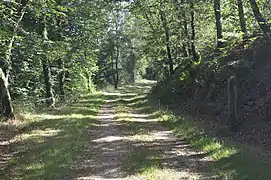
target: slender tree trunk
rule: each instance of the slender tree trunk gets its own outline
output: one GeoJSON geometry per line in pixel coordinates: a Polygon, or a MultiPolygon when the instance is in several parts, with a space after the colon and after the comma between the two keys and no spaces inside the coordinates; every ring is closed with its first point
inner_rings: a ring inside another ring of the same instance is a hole
{"type": "MultiPolygon", "coordinates": [[[[188,54],[189,52],[189,55],[192,55],[192,51],[190,47],[191,47],[189,42],[188,39],[189,39],[188,32],[188,26],[186,14],[185,12],[186,12],[184,8],[182,9],[181,10],[182,21],[183,29],[183,35],[185,39],[185,42],[183,46],[183,52],[185,57],[188,57],[188,54]],[[187,46],[188,48],[188,53],[187,52],[187,46]]],[[[185,3],[185,1],[183,0],[181,0],[181,4],[184,5],[185,3]]]]}
{"type": "Polygon", "coordinates": [[[266,21],[261,13],[257,4],[256,0],[249,0],[254,14],[254,16],[258,23],[261,29],[265,34],[270,33],[270,26],[267,21],[266,21]]]}
{"type": "Polygon", "coordinates": [[[166,46],[168,59],[169,69],[169,73],[171,77],[174,74],[173,63],[171,52],[170,43],[170,39],[169,30],[165,16],[163,12],[161,10],[160,12],[160,16],[163,26],[165,32],[165,36],[166,46]]]}
{"type": "Polygon", "coordinates": [[[87,83],[89,93],[91,90],[91,78],[88,72],[87,74],[87,83]]]}
{"type": "Polygon", "coordinates": [[[118,66],[119,60],[119,54],[120,54],[119,50],[120,46],[119,35],[120,27],[119,22],[120,24],[120,18],[119,9],[117,9],[116,19],[115,26],[116,38],[117,36],[115,43],[116,52],[115,63],[115,67],[114,82],[115,89],[118,89],[119,79],[119,70],[118,66]]]}
{"type": "MultiPolygon", "coordinates": [[[[43,71],[44,78],[45,92],[46,103],[48,107],[54,107],[55,103],[55,98],[54,98],[52,82],[51,77],[51,71],[49,63],[46,56],[46,48],[44,48],[45,53],[44,58],[42,61],[43,71]]],[[[44,25],[44,29],[43,33],[44,39],[44,43],[46,44],[47,39],[48,41],[47,30],[45,23],[44,25]]]]}
{"type": "Polygon", "coordinates": [[[135,71],[136,61],[136,57],[134,51],[129,52],[132,54],[129,56],[130,60],[130,64],[128,70],[128,71],[130,75],[130,83],[135,83],[135,71]]]}
{"type": "Polygon", "coordinates": [[[188,57],[187,48],[185,44],[182,44],[182,53],[184,57],[188,57]]]}
{"type": "Polygon", "coordinates": [[[239,127],[240,123],[238,122],[237,113],[237,89],[236,78],[237,77],[233,76],[228,79],[227,89],[228,101],[228,105],[229,121],[230,127],[232,132],[237,132],[239,131],[239,127]]]}
{"type": "Polygon", "coordinates": [[[60,99],[61,101],[65,101],[65,92],[64,88],[65,80],[65,72],[64,61],[61,59],[60,58],[58,62],[59,66],[59,70],[60,70],[58,78],[59,82],[59,87],[60,99]]]}
{"type": "Polygon", "coordinates": [[[2,113],[6,118],[10,119],[14,119],[15,117],[13,108],[12,104],[12,100],[10,95],[9,86],[9,75],[11,67],[11,58],[13,43],[15,39],[15,37],[16,31],[15,33],[11,39],[9,44],[8,49],[6,53],[6,57],[5,61],[0,69],[0,96],[2,104],[2,113]]]}
{"type": "Polygon", "coordinates": [[[119,79],[118,63],[119,59],[119,48],[117,45],[116,49],[116,53],[115,66],[115,80],[114,78],[115,82],[114,83],[115,89],[118,89],[119,79]]]}
{"type": "Polygon", "coordinates": [[[87,83],[89,93],[91,90],[91,77],[89,72],[85,71],[85,76],[87,79],[87,83]]]}
{"type": "Polygon", "coordinates": [[[46,103],[48,107],[54,107],[55,103],[55,99],[54,97],[52,85],[51,78],[51,72],[49,64],[47,61],[47,60],[44,59],[42,62],[43,68],[44,81],[45,87],[45,93],[46,103]]]}
{"type": "Polygon", "coordinates": [[[215,18],[216,24],[217,40],[217,48],[219,48],[223,47],[223,43],[222,41],[223,37],[222,32],[221,15],[220,2],[220,0],[214,0],[214,6],[215,18]]]}
{"type": "Polygon", "coordinates": [[[130,81],[133,85],[135,82],[135,73],[133,69],[130,75],[130,81]]]}
{"type": "Polygon", "coordinates": [[[173,62],[171,54],[171,50],[169,44],[167,43],[166,47],[167,49],[167,53],[169,65],[169,73],[171,77],[174,73],[173,64],[173,62]]]}
{"type": "Polygon", "coordinates": [[[196,32],[195,31],[195,25],[194,20],[195,22],[194,9],[194,1],[192,0],[190,0],[190,4],[191,18],[191,51],[193,59],[194,60],[198,60],[198,56],[196,52],[195,43],[196,32]]]}
{"type": "Polygon", "coordinates": [[[8,84],[8,80],[5,75],[1,67],[0,69],[0,93],[2,102],[2,106],[3,110],[2,112],[4,116],[10,119],[14,119],[15,118],[10,94],[8,87],[9,83],[8,84]]]}
{"type": "MultiPolygon", "coordinates": [[[[87,71],[85,71],[85,75],[87,79],[87,84],[88,90],[90,93],[91,89],[91,77],[89,72],[87,71]]],[[[86,60],[88,56],[87,53],[87,49],[84,53],[85,58],[86,60]]]]}
{"type": "Polygon", "coordinates": [[[237,0],[238,10],[239,17],[240,27],[243,34],[243,40],[244,44],[246,43],[247,39],[247,35],[246,22],[244,12],[243,4],[243,0],[237,0]]]}
{"type": "Polygon", "coordinates": [[[115,85],[116,80],[115,71],[115,66],[114,57],[113,53],[111,53],[110,58],[111,63],[112,67],[111,66],[112,71],[111,75],[112,73],[112,79],[114,80],[110,80],[110,82],[108,83],[115,85]]]}

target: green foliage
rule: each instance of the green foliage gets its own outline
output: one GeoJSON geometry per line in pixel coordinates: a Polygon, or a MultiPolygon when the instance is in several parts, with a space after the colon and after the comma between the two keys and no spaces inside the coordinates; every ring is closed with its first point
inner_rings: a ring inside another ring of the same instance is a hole
{"type": "MultiPolygon", "coordinates": [[[[197,53],[202,59],[215,49],[216,37],[213,4],[206,1],[195,1],[193,8],[189,1],[150,0],[132,1],[101,1],[95,0],[91,1],[41,0],[27,2],[25,14],[22,13],[23,3],[15,1],[0,1],[0,57],[1,67],[8,67],[10,71],[9,80],[12,99],[34,99],[38,101],[42,100],[45,92],[43,76],[42,61],[46,59],[50,67],[54,94],[60,95],[62,85],[67,94],[81,93],[86,92],[92,87],[101,87],[115,83],[118,74],[120,84],[133,83],[137,78],[148,77],[159,80],[168,78],[169,70],[168,48],[170,49],[175,71],[183,70],[183,76],[177,78],[182,79],[199,66],[192,63],[191,44],[195,45],[197,53]],[[195,40],[191,39],[192,34],[191,15],[195,13],[195,40]],[[11,44],[11,60],[6,59],[9,49],[11,44]],[[44,30],[46,26],[48,39],[44,39],[44,30]],[[165,35],[165,25],[169,36],[168,41],[165,35]],[[22,20],[18,18],[23,15],[22,20]]],[[[225,55],[234,48],[236,44],[242,42],[243,35],[240,29],[237,5],[234,0],[228,1],[222,0],[221,4],[223,33],[225,46],[222,50],[225,55]]],[[[244,1],[244,10],[249,37],[261,32],[250,6],[249,2],[244,1]]],[[[266,2],[261,0],[258,3],[264,18],[270,21],[270,6],[266,2]]]]}

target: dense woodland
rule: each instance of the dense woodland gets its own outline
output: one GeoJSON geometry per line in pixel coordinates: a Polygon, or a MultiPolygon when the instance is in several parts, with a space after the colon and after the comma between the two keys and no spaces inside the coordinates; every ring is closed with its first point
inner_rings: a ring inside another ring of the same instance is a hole
{"type": "MultiPolygon", "coordinates": [[[[87,0],[0,0],[0,54],[0,63],[1,111],[2,115],[8,118],[14,118],[14,106],[43,106],[54,107],[57,102],[65,101],[71,97],[90,92],[111,85],[117,88],[122,84],[133,83],[136,79],[145,78],[156,80],[169,87],[171,93],[188,91],[187,89],[194,93],[204,89],[206,93],[200,95],[205,98],[215,99],[215,89],[226,89],[228,81],[228,94],[233,100],[229,102],[232,116],[236,116],[236,72],[220,74],[225,69],[233,69],[240,64],[236,59],[242,59],[247,52],[253,53],[253,47],[259,46],[262,50],[261,44],[268,44],[268,36],[270,32],[270,10],[271,6],[269,0],[214,0],[210,1],[198,0],[137,0],[133,1],[87,0]],[[230,58],[229,63],[225,63],[226,56],[230,58]],[[223,77],[217,81],[216,76],[223,77]],[[177,81],[178,86],[172,86],[177,81]]],[[[251,66],[246,66],[248,70],[251,66]]]]}
{"type": "Polygon", "coordinates": [[[223,179],[244,180],[271,179],[271,158],[271,60],[271,0],[0,0],[0,179],[185,179],[223,179]]]}

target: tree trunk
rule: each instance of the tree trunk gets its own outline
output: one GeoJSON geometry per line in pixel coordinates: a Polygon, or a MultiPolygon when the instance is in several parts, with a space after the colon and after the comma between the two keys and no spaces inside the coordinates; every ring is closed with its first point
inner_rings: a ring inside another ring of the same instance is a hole
{"type": "Polygon", "coordinates": [[[170,47],[168,43],[167,43],[166,47],[167,45],[166,49],[167,47],[167,53],[169,65],[169,73],[171,77],[174,73],[173,62],[173,60],[172,59],[170,47]]]}
{"type": "Polygon", "coordinates": [[[133,69],[132,72],[130,75],[130,81],[133,85],[135,82],[135,73],[133,69]]]}
{"type": "Polygon", "coordinates": [[[247,39],[247,35],[246,22],[244,14],[243,1],[241,0],[237,0],[238,8],[239,19],[240,25],[241,30],[243,34],[243,40],[244,44],[246,43],[247,39]]]}
{"type": "Polygon", "coordinates": [[[64,88],[65,78],[65,72],[64,61],[60,59],[59,60],[58,62],[59,66],[59,70],[60,70],[58,78],[59,78],[59,89],[60,99],[61,101],[65,101],[65,92],[64,88]]]}
{"type": "Polygon", "coordinates": [[[136,57],[134,51],[132,51],[131,50],[130,55],[129,57],[130,61],[128,69],[128,72],[130,76],[130,83],[133,83],[131,84],[135,83],[135,71],[136,61],[136,57]]]}
{"type": "Polygon", "coordinates": [[[165,16],[163,12],[161,10],[160,12],[160,16],[163,26],[165,32],[165,36],[166,46],[168,59],[169,69],[169,73],[171,77],[174,73],[173,62],[171,52],[170,43],[170,39],[169,30],[165,16]]]}
{"type": "Polygon", "coordinates": [[[85,73],[85,77],[87,78],[87,82],[88,92],[92,91],[91,90],[91,77],[89,72],[87,71],[83,72],[85,73]]]}
{"type": "Polygon", "coordinates": [[[115,79],[114,77],[114,83],[115,89],[118,89],[119,79],[118,63],[119,57],[119,48],[117,45],[116,49],[116,53],[115,66],[115,77],[114,75],[115,79]]]}
{"type": "Polygon", "coordinates": [[[223,39],[222,31],[221,16],[220,1],[221,0],[214,0],[214,6],[215,18],[216,24],[217,40],[217,48],[219,48],[223,47],[222,37],[223,39]]]}
{"type": "Polygon", "coordinates": [[[91,78],[89,74],[87,73],[88,74],[87,77],[87,82],[88,90],[90,93],[91,89],[91,78]]]}
{"type": "Polygon", "coordinates": [[[184,57],[188,57],[187,49],[185,44],[182,44],[182,53],[184,57]]]}
{"type": "MultiPolygon", "coordinates": [[[[46,100],[45,100],[48,107],[54,107],[55,103],[55,98],[54,98],[52,82],[51,77],[51,71],[50,66],[47,60],[46,53],[46,48],[45,46],[44,51],[45,51],[44,58],[42,61],[43,71],[44,78],[45,92],[45,96],[46,100]]],[[[44,29],[43,33],[44,39],[44,44],[46,45],[47,42],[46,41],[48,40],[47,31],[46,25],[44,23],[44,29]]]]}
{"type": "MultiPolygon", "coordinates": [[[[85,74],[86,79],[87,77],[87,82],[88,92],[92,91],[91,90],[91,76],[89,72],[88,71],[88,70],[84,72],[85,74]]],[[[86,49],[84,53],[85,59],[87,59],[88,58],[87,51],[86,49]]]]}
{"type": "MultiPolygon", "coordinates": [[[[189,53],[189,55],[192,55],[192,50],[189,48],[191,47],[189,42],[188,39],[188,34],[187,19],[184,7],[183,9],[179,10],[181,11],[182,22],[183,26],[183,35],[185,39],[185,42],[183,46],[183,53],[185,57],[188,57],[188,54],[189,53]],[[190,51],[187,54],[187,48],[188,46],[188,51],[190,51]]],[[[181,4],[184,5],[185,3],[185,1],[183,0],[181,0],[181,4]]]]}
{"type": "Polygon", "coordinates": [[[5,75],[1,67],[0,69],[0,92],[2,104],[2,114],[6,117],[10,119],[14,119],[15,118],[11,98],[8,87],[8,80],[5,75]]]}
{"type": "Polygon", "coordinates": [[[191,51],[193,59],[194,60],[198,60],[198,56],[196,52],[195,43],[195,39],[196,35],[195,30],[195,26],[194,19],[195,21],[194,12],[194,1],[192,0],[190,0],[190,4],[191,18],[191,51]]]}
{"type": "Polygon", "coordinates": [[[9,89],[9,72],[11,68],[11,59],[13,44],[15,40],[16,34],[17,36],[17,31],[19,27],[19,25],[23,18],[25,14],[27,4],[29,1],[30,0],[26,0],[21,2],[21,8],[20,6],[18,13],[19,11],[20,15],[16,22],[12,32],[12,35],[9,42],[7,50],[5,53],[5,61],[3,62],[1,62],[0,73],[0,92],[2,104],[3,114],[4,116],[10,119],[14,119],[15,117],[13,108],[10,94],[9,89]]]}
{"type": "Polygon", "coordinates": [[[45,89],[45,93],[46,103],[48,107],[54,107],[55,103],[55,99],[54,97],[52,85],[51,78],[51,72],[49,64],[46,60],[44,60],[42,61],[43,69],[44,81],[45,89]]]}
{"type": "Polygon", "coordinates": [[[14,119],[15,117],[13,108],[10,94],[9,89],[9,72],[11,68],[11,55],[12,51],[13,43],[15,39],[15,34],[14,34],[10,41],[7,52],[6,53],[6,61],[1,64],[2,67],[0,69],[0,96],[2,104],[2,113],[6,118],[10,119],[14,119]]]}
{"type": "Polygon", "coordinates": [[[257,4],[256,0],[249,0],[254,14],[254,16],[258,23],[261,29],[265,34],[270,33],[270,26],[267,21],[266,21],[261,13],[257,4]]]}
{"type": "Polygon", "coordinates": [[[227,96],[228,104],[228,108],[229,120],[230,128],[232,132],[237,132],[239,129],[239,123],[237,117],[237,87],[236,78],[237,77],[233,76],[228,79],[227,91],[228,97],[227,96]]]}

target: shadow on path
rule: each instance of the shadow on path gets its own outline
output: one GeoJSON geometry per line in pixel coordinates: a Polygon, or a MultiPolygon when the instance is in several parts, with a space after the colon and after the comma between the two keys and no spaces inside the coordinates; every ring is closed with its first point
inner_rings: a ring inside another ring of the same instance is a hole
{"type": "Polygon", "coordinates": [[[109,95],[110,97],[105,104],[100,110],[98,121],[95,125],[89,128],[90,143],[88,152],[78,160],[74,167],[70,172],[71,179],[215,179],[215,177],[206,172],[206,167],[213,163],[204,153],[195,151],[183,140],[178,138],[158,121],[153,114],[141,113],[137,110],[146,100],[146,94],[151,86],[145,87],[141,84],[139,89],[137,86],[130,86],[122,89],[109,95]],[[128,96],[122,95],[126,93],[133,93],[136,95],[128,96]]]}
{"type": "Polygon", "coordinates": [[[146,104],[146,96],[150,88],[150,84],[142,84],[119,89],[117,92],[106,92],[102,94],[90,95],[68,106],[53,110],[48,112],[37,119],[17,128],[15,133],[6,137],[8,143],[5,146],[1,144],[1,148],[9,147],[8,153],[11,157],[1,165],[1,170],[0,179],[22,179],[26,180],[47,179],[92,179],[170,179],[214,179],[213,176],[206,172],[205,166],[209,166],[213,164],[211,160],[207,158],[207,154],[195,151],[183,140],[178,138],[170,131],[159,122],[155,113],[149,111],[149,107],[146,104]]]}

